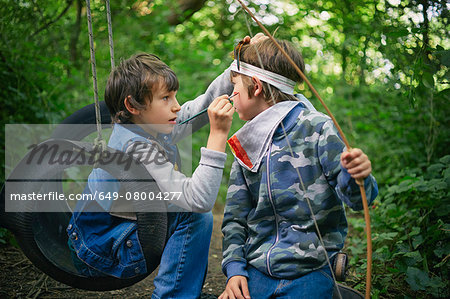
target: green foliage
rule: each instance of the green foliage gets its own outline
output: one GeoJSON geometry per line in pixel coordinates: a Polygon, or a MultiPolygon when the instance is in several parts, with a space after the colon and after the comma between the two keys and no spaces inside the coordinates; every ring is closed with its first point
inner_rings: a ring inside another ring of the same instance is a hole
{"type": "Polygon", "coordinates": [[[10,233],[7,229],[1,228],[0,229],[0,245],[10,244],[14,246],[18,247],[18,245],[14,237],[11,232],[10,233]]]}
{"type": "Polygon", "coordinates": [[[2,228],[0,228],[0,244],[7,244],[6,237],[8,231],[6,229],[2,228]]]}
{"type": "MultiPolygon", "coordinates": [[[[437,163],[431,165],[424,171],[417,169],[404,169],[401,173],[401,178],[398,184],[389,186],[381,198],[377,200],[372,210],[372,220],[374,256],[374,287],[377,291],[377,295],[384,297],[396,295],[410,296],[419,294],[423,296],[430,295],[443,298],[449,296],[449,270],[448,261],[450,254],[450,155],[442,157],[437,163]]],[[[350,236],[349,244],[355,244],[348,247],[354,256],[364,255],[359,251],[362,234],[350,236]]],[[[365,260],[352,259],[352,263],[356,266],[360,266],[365,260]]],[[[352,223],[357,229],[362,223],[354,221],[352,223]]],[[[365,275],[360,271],[356,276],[365,275]]]]}

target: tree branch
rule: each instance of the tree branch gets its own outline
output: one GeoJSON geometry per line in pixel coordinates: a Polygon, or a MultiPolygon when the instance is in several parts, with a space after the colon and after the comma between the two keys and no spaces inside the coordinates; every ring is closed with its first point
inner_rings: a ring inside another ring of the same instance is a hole
{"type": "Polygon", "coordinates": [[[40,28],[33,33],[32,36],[38,35],[37,34],[51,26],[51,25],[59,20],[68,10],[73,2],[73,0],[67,0],[67,5],[61,13],[54,19],[50,21],[45,24],[40,28]]]}

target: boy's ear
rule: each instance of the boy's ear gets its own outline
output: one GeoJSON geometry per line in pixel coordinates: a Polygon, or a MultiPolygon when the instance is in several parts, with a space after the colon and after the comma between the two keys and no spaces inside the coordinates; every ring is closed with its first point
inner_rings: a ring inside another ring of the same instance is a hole
{"type": "Polygon", "coordinates": [[[257,96],[261,94],[263,89],[262,84],[258,77],[254,76],[252,78],[252,82],[254,86],[253,91],[253,96],[257,96]]]}
{"type": "Polygon", "coordinates": [[[138,115],[140,111],[133,106],[130,101],[131,101],[131,97],[129,94],[124,100],[124,105],[127,110],[133,115],[138,115]]]}

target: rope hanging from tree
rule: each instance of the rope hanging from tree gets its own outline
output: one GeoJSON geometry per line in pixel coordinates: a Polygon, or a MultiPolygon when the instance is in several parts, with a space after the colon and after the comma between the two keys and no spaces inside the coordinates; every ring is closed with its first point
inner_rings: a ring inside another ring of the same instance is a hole
{"type": "Polygon", "coordinates": [[[106,1],[107,17],[108,31],[108,35],[110,50],[111,70],[113,70],[115,66],[114,59],[114,49],[113,40],[112,25],[111,18],[110,1],[108,0],[106,1]]]}
{"type": "Polygon", "coordinates": [[[90,52],[92,72],[93,83],[94,93],[94,97],[96,117],[97,134],[97,138],[95,141],[96,145],[102,144],[102,149],[105,148],[102,143],[104,143],[102,138],[101,119],[98,95],[97,81],[96,64],[95,55],[94,42],[92,26],[91,11],[90,4],[90,0],[86,0],[87,12],[87,16],[89,36],[90,52]]]}
{"type": "MultiPolygon", "coordinates": [[[[97,136],[95,140],[95,146],[101,149],[99,153],[103,152],[106,148],[106,143],[102,137],[101,115],[100,111],[98,91],[95,52],[94,38],[93,34],[92,23],[90,0],[86,0],[88,26],[89,36],[90,52],[92,72],[93,84],[94,92],[95,112],[96,116],[97,136]]],[[[107,16],[108,32],[108,37],[110,50],[111,70],[113,70],[115,65],[114,60],[114,51],[113,38],[111,17],[110,2],[111,1],[107,0],[106,3],[107,16]]]]}

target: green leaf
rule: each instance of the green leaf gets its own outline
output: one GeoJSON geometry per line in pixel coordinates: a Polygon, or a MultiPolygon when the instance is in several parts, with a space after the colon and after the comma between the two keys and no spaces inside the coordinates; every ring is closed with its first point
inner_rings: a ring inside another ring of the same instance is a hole
{"type": "Polygon", "coordinates": [[[427,172],[438,173],[440,173],[445,166],[443,165],[445,164],[437,163],[439,164],[434,164],[430,165],[427,169],[427,172]]]}
{"type": "Polygon", "coordinates": [[[423,259],[419,251],[413,251],[405,254],[404,255],[407,259],[406,263],[410,266],[415,265],[421,262],[423,259]]]}
{"type": "MultiPolygon", "coordinates": [[[[433,276],[428,284],[428,287],[432,290],[430,290],[433,295],[437,297],[443,297],[443,291],[444,291],[446,287],[446,283],[439,277],[438,276],[433,276]]],[[[447,292],[448,294],[448,289],[447,292]]]]}
{"type": "Polygon", "coordinates": [[[6,244],[7,230],[3,228],[0,228],[0,243],[2,244],[6,244]]]}
{"type": "Polygon", "coordinates": [[[400,272],[399,269],[390,267],[387,267],[387,270],[391,273],[399,273],[400,272]]]}
{"type": "Polygon", "coordinates": [[[448,67],[450,66],[450,50],[446,50],[444,51],[438,51],[434,52],[440,57],[440,62],[444,65],[448,67]]]}
{"type": "Polygon", "coordinates": [[[406,273],[406,281],[410,286],[413,291],[424,290],[425,290],[429,283],[430,279],[427,273],[417,268],[413,267],[408,267],[406,273]]]}
{"type": "Polygon", "coordinates": [[[450,244],[446,242],[444,245],[439,246],[433,251],[435,255],[439,258],[443,258],[442,257],[447,255],[450,254],[450,244]]]}
{"type": "Polygon", "coordinates": [[[433,74],[428,72],[425,72],[422,77],[422,81],[425,87],[433,89],[435,84],[433,74]]]}
{"type": "Polygon", "coordinates": [[[392,37],[400,37],[409,35],[409,31],[408,30],[404,28],[399,28],[401,29],[394,28],[394,30],[387,32],[386,35],[392,37]]]}
{"type": "Polygon", "coordinates": [[[444,175],[444,180],[448,187],[449,184],[450,186],[450,168],[447,168],[444,172],[443,177],[444,175]]]}
{"type": "Polygon", "coordinates": [[[409,236],[414,236],[419,234],[420,232],[420,227],[413,227],[410,233],[409,232],[409,236]]]}
{"type": "MultiPolygon", "coordinates": [[[[440,162],[446,165],[450,165],[450,155],[447,155],[439,159],[440,162]]],[[[450,92],[450,89],[449,90],[450,92]]]]}
{"type": "Polygon", "coordinates": [[[393,240],[396,236],[397,238],[398,233],[396,232],[386,232],[388,233],[383,233],[379,234],[377,239],[382,240],[380,241],[387,240],[393,240]]]}
{"type": "Polygon", "coordinates": [[[445,182],[441,181],[434,183],[434,189],[435,191],[444,190],[448,189],[448,184],[445,182]]]}
{"type": "Polygon", "coordinates": [[[422,236],[423,235],[419,235],[415,237],[414,237],[412,241],[413,248],[415,249],[423,243],[424,239],[422,236]]]}

